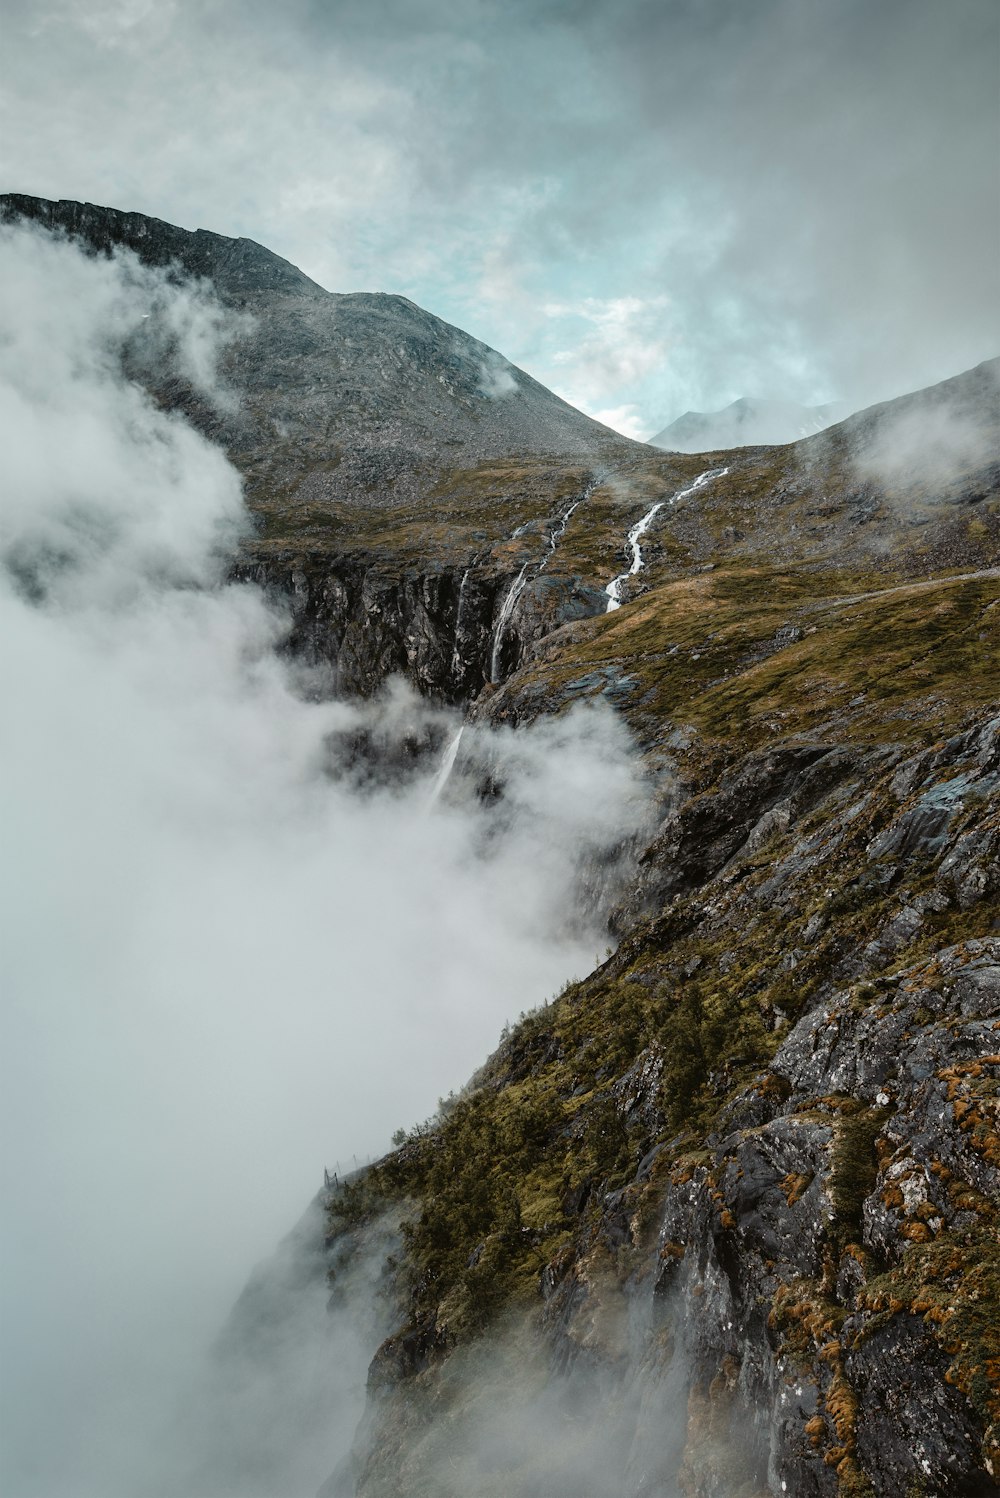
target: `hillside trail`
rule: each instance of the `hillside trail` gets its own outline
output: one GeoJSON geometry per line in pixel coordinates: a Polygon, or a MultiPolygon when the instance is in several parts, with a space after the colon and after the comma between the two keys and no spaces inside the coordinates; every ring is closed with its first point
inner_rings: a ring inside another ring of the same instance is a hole
{"type": "Polygon", "coordinates": [[[939,576],[934,578],[894,585],[890,587],[848,596],[818,599],[807,606],[811,610],[826,608],[837,608],[901,593],[927,590],[947,584],[985,578],[1000,578],[1000,567],[993,567],[965,573],[939,576]]]}

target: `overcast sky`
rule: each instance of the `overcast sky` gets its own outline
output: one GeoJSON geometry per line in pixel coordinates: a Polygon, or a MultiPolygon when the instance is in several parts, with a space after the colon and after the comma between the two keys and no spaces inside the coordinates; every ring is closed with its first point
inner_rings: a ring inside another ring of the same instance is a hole
{"type": "Polygon", "coordinates": [[[864,403],[943,378],[999,351],[1000,190],[997,183],[1000,10],[995,0],[496,0],[76,0],[3,0],[5,52],[1,179],[8,190],[94,201],[265,242],[331,289],[397,291],[482,338],[579,405],[636,435],[648,435],[686,408],[715,408],[740,395],[864,403]]]}

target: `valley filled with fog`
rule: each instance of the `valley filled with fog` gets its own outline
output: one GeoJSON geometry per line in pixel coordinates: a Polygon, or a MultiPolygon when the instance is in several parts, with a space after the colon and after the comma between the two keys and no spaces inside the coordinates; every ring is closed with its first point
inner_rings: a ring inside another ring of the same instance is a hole
{"type": "MultiPolygon", "coordinates": [[[[458,723],[397,687],[370,704],[331,701],[323,675],[281,655],[287,619],[257,588],[226,582],[233,551],[249,526],[235,469],[179,415],[162,412],[124,373],[123,355],[140,344],[160,349],[208,399],[227,405],[214,365],[233,321],[207,294],[121,257],[99,260],[30,229],[4,229],[0,243],[5,340],[0,347],[0,428],[7,465],[0,579],[3,822],[7,847],[1,942],[8,1005],[3,1050],[5,1270],[3,1300],[6,1489],[20,1498],[109,1498],[177,1491],[177,1463],[198,1466],[198,1442],[235,1451],[262,1417],[251,1392],[226,1422],[191,1410],[205,1358],[251,1270],[294,1225],[330,1167],[344,1171],[387,1148],[392,1132],[429,1115],[495,1045],[503,1025],[593,967],[608,940],[598,919],[580,920],[577,881],[581,861],[610,858],[642,821],[646,797],[624,729],[611,714],[585,710],[518,735],[479,729],[463,745],[504,787],[499,802],[481,803],[472,773],[435,784],[458,723]],[[355,763],[358,740],[425,746],[406,776],[355,763]]],[[[326,1429],[326,1444],[350,1438],[372,1349],[365,1323],[338,1364],[331,1400],[344,1401],[345,1420],[326,1429]]],[[[285,1498],[312,1492],[332,1464],[305,1443],[279,1483],[285,1498]]],[[[297,1388],[310,1384],[309,1333],[299,1341],[297,1388]]],[[[323,1316],[320,1290],[299,1314],[323,1316]]]]}

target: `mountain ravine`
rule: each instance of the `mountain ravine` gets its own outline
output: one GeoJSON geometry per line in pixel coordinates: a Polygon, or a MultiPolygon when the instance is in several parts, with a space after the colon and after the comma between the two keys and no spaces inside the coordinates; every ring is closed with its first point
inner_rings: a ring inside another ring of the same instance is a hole
{"type": "Polygon", "coordinates": [[[351,1454],[323,1487],[324,1497],[759,1498],[976,1498],[1000,1491],[1000,479],[999,360],[853,417],[792,445],[686,456],[627,441],[572,410],[494,352],[397,297],[333,297],[261,247],[106,209],[10,196],[2,213],[73,235],[95,254],[126,246],[147,262],[211,278],[223,303],[247,315],[223,359],[234,405],[215,415],[150,351],[130,350],[133,375],[221,441],[243,474],[255,526],[232,570],[280,595],[289,610],[288,650],[327,667],[334,690],[371,696],[394,674],[477,723],[521,724],[602,697],[628,724],[655,791],[656,819],[608,919],[618,945],[594,972],[512,1026],[472,1081],[377,1163],[324,1189],[281,1263],[282,1284],[327,1277],[335,1307],[354,1254],[381,1254],[366,1411],[351,1454]],[[626,536],[657,505],[615,610],[606,589],[631,563],[626,536]]]}

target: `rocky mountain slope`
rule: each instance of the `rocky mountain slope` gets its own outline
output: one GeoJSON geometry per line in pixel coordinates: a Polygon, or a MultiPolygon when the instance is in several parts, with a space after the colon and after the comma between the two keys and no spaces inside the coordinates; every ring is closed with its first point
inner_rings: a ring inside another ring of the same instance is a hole
{"type": "MultiPolygon", "coordinates": [[[[713,1494],[991,1493],[997,1460],[1000,1267],[997,1250],[1000,825],[997,576],[884,590],[861,601],[782,595],[774,573],[736,597],[716,574],[647,595],[600,632],[620,635],[612,658],[577,644],[542,650],[490,699],[488,714],[523,719],[582,692],[612,690],[661,773],[662,819],[643,861],[616,954],[590,978],[520,1024],[449,1116],[374,1169],[356,1193],[330,1198],[331,1243],[351,1221],[398,1199],[414,1201],[409,1324],[377,1363],[377,1429],[357,1491],[387,1495],[405,1457],[412,1492],[437,1491],[432,1443],[421,1467],[422,1441],[438,1420],[449,1353],[511,1305],[536,1320],[559,1368],[598,1367],[620,1388],[642,1368],[646,1397],[626,1434],[620,1492],[713,1494]],[[687,1409],[680,1489],[642,1448],[658,1383],[666,1424],[680,1377],[687,1409]],[[622,1343],[639,1316],[645,1327],[638,1351],[622,1343]]],[[[536,1492],[533,1466],[473,1491],[536,1492]]]]}
{"type": "Polygon", "coordinates": [[[225,443],[246,476],[249,501],[305,524],[310,514],[341,500],[377,509],[396,506],[425,491],[443,466],[467,465],[508,455],[612,451],[629,446],[628,441],[573,409],[489,347],[401,297],[374,293],[335,294],[325,291],[296,268],[251,240],[236,240],[202,230],[190,232],[142,215],[70,201],[55,202],[13,194],[0,197],[0,221],[24,220],[64,233],[102,254],[121,246],[134,252],[143,263],[210,280],[225,306],[246,315],[222,363],[222,378],[239,403],[233,412],[220,411],[159,367],[141,368],[142,349],[134,351],[142,374],[165,402],[178,406],[225,443]]]}
{"type": "Polygon", "coordinates": [[[850,408],[839,402],[809,407],[793,402],[742,397],[721,410],[709,412],[687,411],[649,439],[652,445],[668,450],[689,453],[707,452],[744,446],[791,443],[822,430],[850,414],[850,408]]]}
{"type": "MultiPolygon", "coordinates": [[[[106,249],[117,241],[217,276],[222,294],[253,310],[256,330],[230,352],[243,412],[214,429],[245,473],[258,528],[233,566],[288,601],[291,649],[329,664],[341,691],[372,693],[393,672],[463,709],[468,726],[449,793],[476,779],[476,725],[519,724],[600,697],[628,721],[656,793],[656,823],[611,921],[618,945],[602,967],[514,1026],[468,1088],[357,1179],[324,1191],[325,1247],[304,1246],[309,1275],[331,1269],[333,1293],[353,1247],[387,1220],[402,1234],[383,1264],[383,1309],[394,1329],[372,1353],[368,1410],[351,1462],[328,1483],[327,1495],[694,1495],[698,1497],[989,1495],[1000,1472],[1000,797],[1000,360],[786,446],[685,457],[613,438],[515,372],[517,396],[477,394],[479,348],[434,319],[392,298],[330,298],[265,250],[101,210],[5,199],[106,249]]],[[[191,402],[150,372],[155,398],[191,402]]]]}

